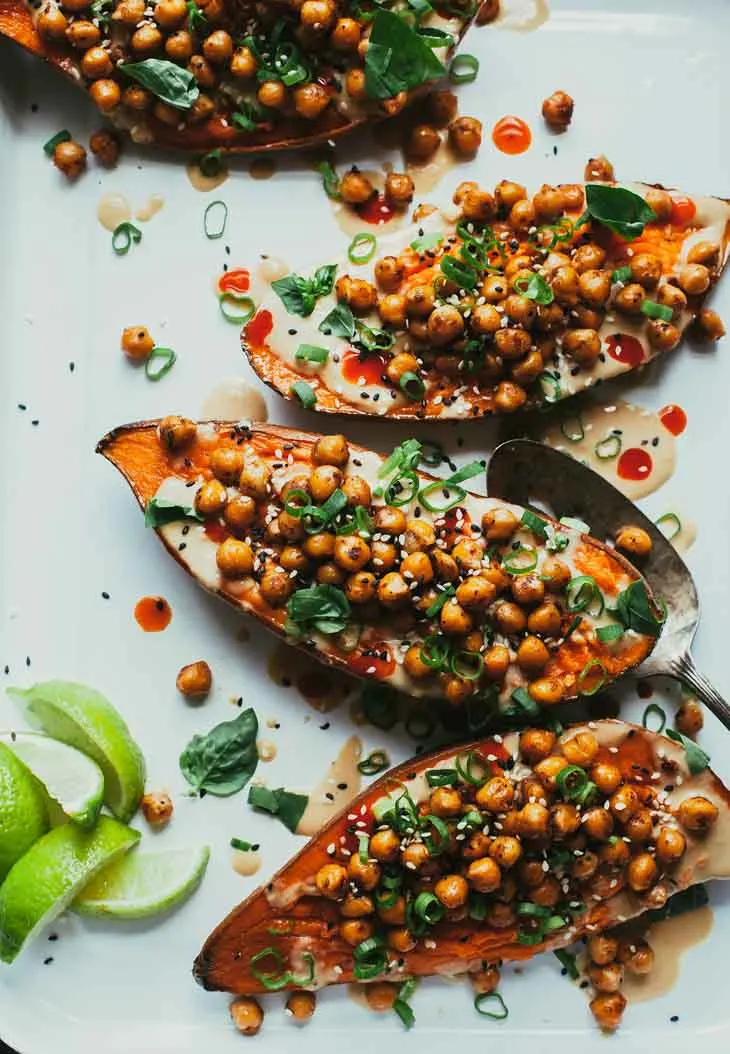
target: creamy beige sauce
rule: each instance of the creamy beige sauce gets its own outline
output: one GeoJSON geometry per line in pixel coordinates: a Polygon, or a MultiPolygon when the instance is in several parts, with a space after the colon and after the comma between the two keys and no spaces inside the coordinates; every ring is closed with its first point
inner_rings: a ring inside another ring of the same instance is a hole
{"type": "Polygon", "coordinates": [[[415,201],[419,200],[423,195],[432,191],[452,170],[458,164],[459,160],[449,145],[447,140],[443,137],[441,145],[434,155],[430,160],[420,164],[413,161],[405,161],[405,169],[414,181],[415,189],[415,201]]]}
{"type": "Polygon", "coordinates": [[[311,837],[315,835],[361,791],[361,776],[357,767],[361,757],[362,747],[360,739],[356,736],[351,736],[345,743],[335,760],[331,763],[323,780],[311,791],[306,809],[299,822],[296,833],[311,837]]]}
{"type": "Polygon", "coordinates": [[[512,31],[528,32],[536,30],[548,20],[550,13],[547,0],[501,0],[499,17],[491,24],[500,28],[512,31]]]}
{"type": "Polygon", "coordinates": [[[116,193],[104,195],[97,208],[97,217],[101,225],[112,234],[120,224],[131,220],[132,216],[130,203],[124,195],[116,193]]]}
{"type": "Polygon", "coordinates": [[[270,654],[267,667],[269,676],[273,682],[282,687],[294,687],[311,708],[320,713],[328,713],[336,709],[353,690],[353,680],[333,669],[328,668],[307,654],[294,649],[282,642],[278,642],[270,654]]]}
{"type": "Polygon", "coordinates": [[[646,935],[655,954],[654,966],[650,974],[639,976],[626,973],[622,990],[630,1004],[655,999],[671,991],[679,977],[683,957],[687,951],[706,940],[711,931],[713,923],[713,912],[707,905],[676,917],[663,920],[650,926],[646,935]]]}
{"type": "Polygon", "coordinates": [[[243,877],[248,877],[254,875],[260,870],[262,863],[262,858],[260,852],[254,849],[246,850],[236,850],[232,851],[231,863],[234,871],[243,877]]]}
{"type": "Polygon", "coordinates": [[[146,203],[136,210],[135,214],[135,218],[142,222],[148,222],[164,207],[165,201],[163,196],[159,194],[153,194],[148,199],[146,203]]]}
{"type": "MultiPolygon", "coordinates": [[[[400,229],[408,221],[409,209],[397,210],[387,222],[378,224],[372,224],[362,219],[355,208],[342,201],[329,199],[334,217],[341,230],[351,238],[355,235],[362,232],[373,233],[378,240],[382,233],[400,229]]],[[[362,175],[368,178],[378,192],[382,193],[385,181],[385,174],[383,170],[361,169],[362,175]]],[[[378,251],[372,262],[383,253],[378,251]]]]}
{"type": "Polygon", "coordinates": [[[228,180],[230,174],[227,166],[224,161],[221,161],[219,170],[215,175],[207,176],[201,171],[197,159],[192,159],[186,166],[186,173],[191,186],[196,190],[205,193],[209,192],[220,186],[228,180]]]}
{"type": "Polygon", "coordinates": [[[277,755],[278,749],[275,743],[269,740],[257,740],[257,751],[259,760],[265,763],[269,763],[275,759],[277,755]]]}
{"type": "Polygon", "coordinates": [[[659,489],[673,474],[676,463],[676,437],[665,428],[657,414],[620,399],[604,405],[588,403],[574,410],[568,409],[539,436],[542,442],[581,461],[616,487],[632,500],[643,498],[659,489]],[[622,478],[617,471],[622,453],[633,448],[638,448],[650,455],[652,468],[645,478],[634,480],[622,478]],[[602,458],[596,451],[597,446],[604,454],[616,455],[602,458]],[[582,429],[584,438],[577,439],[582,429]],[[617,436],[615,443],[611,436],[617,436]]]}
{"type": "Polygon", "coordinates": [[[268,285],[290,273],[291,269],[287,263],[279,257],[271,256],[267,256],[262,261],[253,276],[254,283],[261,283],[268,285]]]}
{"type": "Polygon", "coordinates": [[[238,377],[229,377],[219,383],[208,393],[203,402],[201,410],[201,419],[206,420],[237,421],[243,420],[262,423],[268,421],[268,409],[264,398],[260,390],[238,377]]]}
{"type": "Polygon", "coordinates": [[[271,178],[275,173],[277,169],[276,163],[274,159],[269,157],[264,157],[253,160],[250,164],[248,171],[252,179],[259,180],[265,180],[271,178]]]}

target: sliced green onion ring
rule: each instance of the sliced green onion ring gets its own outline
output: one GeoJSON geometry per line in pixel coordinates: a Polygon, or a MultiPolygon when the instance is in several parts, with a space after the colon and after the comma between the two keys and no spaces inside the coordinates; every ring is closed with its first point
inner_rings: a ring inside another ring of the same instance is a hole
{"type": "Polygon", "coordinates": [[[445,850],[450,838],[449,828],[445,822],[439,817],[433,814],[428,814],[421,819],[422,839],[428,849],[431,856],[438,856],[445,850]],[[430,825],[438,836],[438,841],[434,842],[433,834],[425,829],[426,825],[430,825]]]}
{"type": "Polygon", "coordinates": [[[461,756],[457,756],[455,764],[457,773],[463,782],[473,786],[477,786],[483,782],[485,776],[489,774],[490,768],[489,763],[480,758],[474,751],[470,751],[465,757],[465,761],[463,765],[461,756]],[[473,768],[475,763],[482,767],[482,772],[479,777],[474,773],[473,768]]]}
{"type": "Polygon", "coordinates": [[[317,397],[313,388],[307,383],[303,381],[297,381],[292,384],[290,388],[290,393],[297,397],[303,407],[307,409],[313,408],[317,402],[317,397]]]}
{"type": "Polygon", "coordinates": [[[145,361],[144,366],[146,376],[149,380],[154,382],[158,381],[168,373],[172,368],[176,361],[177,357],[176,353],[170,348],[158,347],[154,347],[145,361]],[[153,367],[152,364],[156,360],[162,360],[158,367],[153,367]]]}
{"type": "Polygon", "coordinates": [[[368,232],[360,232],[354,236],[348,248],[347,253],[349,261],[356,265],[363,265],[369,262],[373,257],[377,249],[377,240],[374,235],[368,232]]]}
{"type": "Polygon", "coordinates": [[[413,909],[416,915],[425,922],[430,925],[434,925],[443,918],[445,911],[444,907],[434,894],[426,891],[419,893],[415,899],[413,909]]]}
{"type": "Polygon", "coordinates": [[[341,196],[339,190],[340,180],[334,168],[330,162],[325,161],[318,163],[317,168],[322,178],[323,187],[328,197],[333,200],[340,200],[341,196]]]}
{"type": "Polygon", "coordinates": [[[612,282],[618,282],[625,283],[631,280],[632,275],[631,266],[623,266],[614,270],[612,274],[612,282]]]}
{"type": "Polygon", "coordinates": [[[386,504],[397,508],[408,504],[416,498],[418,491],[419,481],[418,477],[414,471],[409,470],[400,473],[392,480],[388,484],[385,490],[384,499],[386,504]]]}
{"type": "Polygon", "coordinates": [[[410,1029],[415,1023],[415,1014],[408,1001],[412,996],[417,986],[417,981],[411,978],[405,981],[401,986],[398,992],[392,1008],[407,1029],[410,1029]]]}
{"type": "Polygon", "coordinates": [[[517,548],[511,550],[505,554],[502,560],[502,566],[509,574],[516,575],[528,574],[537,567],[538,559],[538,552],[533,546],[526,546],[519,543],[517,548]]]}
{"type": "Polygon", "coordinates": [[[583,575],[571,579],[566,586],[566,605],[569,612],[573,613],[585,611],[595,618],[601,615],[605,606],[605,601],[596,581],[591,576],[583,575]]]}
{"type": "Polygon", "coordinates": [[[478,680],[482,673],[484,664],[482,655],[478,652],[471,652],[462,650],[451,654],[449,661],[449,670],[455,676],[463,680],[467,680],[471,681],[478,680]]]}
{"type": "Polygon", "coordinates": [[[620,435],[613,433],[601,440],[595,445],[594,450],[597,457],[601,460],[611,460],[615,458],[620,454],[622,447],[622,440],[620,435]]]}
{"type": "MultiPolygon", "coordinates": [[[[423,664],[428,667],[435,670],[444,670],[446,666],[450,652],[450,644],[448,640],[441,635],[430,635],[425,638],[421,646],[419,654],[420,659],[423,664]]],[[[446,600],[449,595],[443,594],[446,600]]]]}
{"type": "Polygon", "coordinates": [[[667,717],[663,708],[655,703],[650,703],[645,709],[642,716],[642,725],[650,731],[660,734],[664,731],[667,721],[667,717]],[[659,721],[659,726],[655,728],[650,725],[649,721],[655,715],[659,721]]]}
{"type": "Polygon", "coordinates": [[[544,518],[534,513],[529,509],[524,509],[521,519],[521,523],[529,529],[533,534],[542,539],[547,539],[547,523],[544,518]]]}
{"type": "Polygon", "coordinates": [[[323,364],[327,362],[329,357],[329,350],[320,346],[305,344],[300,344],[297,349],[295,356],[296,360],[311,362],[319,364],[323,364]]]}
{"type": "Polygon", "coordinates": [[[474,999],[474,1008],[480,1015],[497,1021],[506,1019],[509,1014],[509,1010],[502,997],[498,992],[487,992],[476,995],[474,999]],[[488,1006],[492,1006],[496,1009],[484,1009],[488,1006]]]}
{"type": "Polygon", "coordinates": [[[244,325],[252,318],[256,310],[255,304],[252,298],[247,296],[239,296],[227,292],[219,295],[219,309],[224,318],[230,323],[237,325],[244,325]],[[233,311],[233,305],[237,307],[237,311],[233,311]]]}
{"type": "Polygon", "coordinates": [[[448,75],[451,82],[456,84],[473,82],[477,77],[480,65],[478,58],[471,54],[459,54],[453,60],[450,65],[448,75]]]}
{"type": "Polygon", "coordinates": [[[426,770],[425,775],[427,783],[430,787],[435,787],[452,786],[457,783],[459,778],[456,768],[443,768],[439,769],[426,770]]]}
{"type": "Polygon", "coordinates": [[[115,229],[112,234],[112,249],[116,255],[123,256],[128,253],[133,244],[138,244],[142,239],[142,231],[136,226],[130,222],[121,222],[115,229]]]}
{"type": "Polygon", "coordinates": [[[354,964],[353,973],[358,980],[370,980],[380,975],[383,971],[387,963],[387,954],[382,939],[378,937],[369,937],[354,948],[353,953],[354,964]]]}
{"type": "Polygon", "coordinates": [[[210,203],[205,209],[203,219],[204,233],[209,240],[217,240],[221,238],[225,232],[227,224],[229,212],[226,202],[221,200],[217,200],[210,203]]]}
{"type": "Polygon", "coordinates": [[[438,467],[447,459],[442,446],[438,442],[431,440],[423,440],[420,456],[420,462],[430,467],[438,467]]]}
{"type": "Polygon", "coordinates": [[[359,762],[357,768],[360,773],[367,776],[376,775],[385,770],[390,766],[390,762],[388,754],[383,749],[378,749],[373,751],[365,758],[359,762]]]}
{"type": "Polygon", "coordinates": [[[574,417],[568,417],[563,419],[560,423],[560,432],[569,442],[574,443],[580,442],[585,436],[585,432],[582,420],[579,414],[574,417]]]}
{"type": "Polygon", "coordinates": [[[668,541],[672,541],[682,531],[682,523],[678,515],[673,512],[668,512],[659,517],[655,522],[656,525],[668,541]],[[667,525],[669,532],[663,528],[667,525]]]}
{"type": "Polygon", "coordinates": [[[589,660],[578,675],[576,685],[581,695],[588,696],[593,696],[602,690],[609,676],[606,668],[600,660],[596,658],[589,660]],[[593,683],[594,675],[594,671],[599,671],[597,683],[593,683]]]}
{"type": "MultiPolygon", "coordinates": [[[[575,765],[567,765],[556,774],[555,781],[558,789],[565,799],[571,800],[577,797],[588,783],[588,776],[586,772],[582,767],[575,765]]],[[[529,913],[527,910],[522,913],[529,913]]]]}
{"type": "Polygon", "coordinates": [[[418,402],[422,401],[426,387],[423,378],[418,374],[412,371],[406,371],[401,376],[398,383],[401,390],[411,401],[418,402]]]}
{"type": "Polygon", "coordinates": [[[220,174],[224,166],[222,158],[222,151],[219,149],[215,149],[199,157],[197,162],[200,172],[207,178],[215,178],[220,174]]]}
{"type": "Polygon", "coordinates": [[[524,687],[517,687],[511,694],[511,698],[514,704],[528,716],[537,716],[540,711],[540,707],[532,698],[524,687]]]}
{"type": "Polygon", "coordinates": [[[447,279],[457,284],[460,289],[471,290],[475,288],[477,284],[478,278],[477,272],[470,264],[449,255],[445,255],[441,260],[440,265],[441,270],[447,279]]]}
{"type": "Polygon", "coordinates": [[[43,149],[47,156],[52,157],[55,151],[55,149],[60,143],[70,141],[72,138],[71,134],[67,129],[63,129],[50,138],[48,141],[43,144],[43,149]]]}

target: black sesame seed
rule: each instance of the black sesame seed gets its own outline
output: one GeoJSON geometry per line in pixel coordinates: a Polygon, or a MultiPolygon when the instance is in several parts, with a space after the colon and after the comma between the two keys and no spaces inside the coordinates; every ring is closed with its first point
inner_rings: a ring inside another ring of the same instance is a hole
{"type": "Polygon", "coordinates": [[[325,794],[325,798],[330,801],[334,801],[334,796],[331,792],[326,792],[325,794]]]}
{"type": "Polygon", "coordinates": [[[325,723],[320,726],[319,725],[320,730],[328,730],[330,727],[330,722],[325,722],[325,723]]]}
{"type": "Polygon", "coordinates": [[[70,372],[74,372],[75,368],[75,362],[71,361],[70,363],[69,361],[69,370],[70,372]]]}
{"type": "Polygon", "coordinates": [[[675,1023],[679,1021],[679,1016],[677,1015],[674,1015],[670,1016],[670,1022],[675,1023]]]}
{"type": "Polygon", "coordinates": [[[110,594],[106,591],[102,591],[101,595],[103,599],[107,600],[110,599],[110,594]]]}
{"type": "Polygon", "coordinates": [[[47,965],[51,964],[54,960],[55,959],[51,956],[47,956],[43,961],[43,965],[47,965]]]}
{"type": "Polygon", "coordinates": [[[337,789],[342,790],[346,790],[348,785],[344,782],[342,782],[337,784],[337,789]]]}

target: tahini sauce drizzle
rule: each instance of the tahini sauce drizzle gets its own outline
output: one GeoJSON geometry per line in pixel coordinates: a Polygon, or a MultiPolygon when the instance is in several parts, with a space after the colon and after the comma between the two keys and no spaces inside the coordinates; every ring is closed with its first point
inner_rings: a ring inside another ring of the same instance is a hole
{"type": "Polygon", "coordinates": [[[648,975],[638,976],[626,973],[623,986],[623,991],[630,1003],[642,1002],[657,998],[669,992],[677,982],[683,956],[690,949],[707,939],[713,924],[713,911],[705,906],[678,916],[661,921],[650,926],[646,935],[655,953],[655,962],[652,970],[648,975]]]}
{"type": "Polygon", "coordinates": [[[206,176],[201,170],[197,160],[193,159],[186,165],[186,173],[192,187],[196,190],[205,193],[213,190],[220,186],[228,180],[230,174],[227,165],[221,160],[219,169],[215,175],[206,176]]]}
{"type": "Polygon", "coordinates": [[[97,217],[101,225],[112,234],[120,224],[131,220],[132,216],[130,203],[126,197],[117,193],[109,193],[102,198],[97,208],[97,217]]]}
{"type": "Polygon", "coordinates": [[[148,199],[146,203],[136,210],[135,217],[139,222],[147,222],[153,218],[163,207],[165,203],[164,197],[159,194],[153,194],[148,199]]]}
{"type": "Polygon", "coordinates": [[[491,25],[511,31],[527,32],[536,30],[548,20],[550,13],[547,0],[501,0],[499,17],[491,25]]]}
{"type": "Polygon", "coordinates": [[[231,862],[234,870],[243,877],[251,876],[258,872],[262,864],[262,860],[260,852],[256,849],[250,849],[248,850],[233,850],[231,862]]]}
{"type": "Polygon", "coordinates": [[[361,776],[357,767],[361,756],[362,744],[358,736],[351,736],[345,743],[336,758],[330,765],[324,778],[310,793],[308,804],[298,824],[296,833],[310,837],[318,833],[325,824],[340,811],[361,791],[361,776]]]}
{"type": "Polygon", "coordinates": [[[229,377],[221,381],[208,393],[203,402],[201,410],[201,419],[208,420],[238,421],[243,420],[262,423],[268,421],[268,411],[264,397],[260,391],[239,377],[229,377]]]}

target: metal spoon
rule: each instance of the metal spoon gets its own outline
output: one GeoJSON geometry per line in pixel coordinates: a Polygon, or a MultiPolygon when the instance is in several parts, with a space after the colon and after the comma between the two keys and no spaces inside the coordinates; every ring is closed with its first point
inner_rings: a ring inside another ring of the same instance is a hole
{"type": "Polygon", "coordinates": [[[700,617],[699,601],[695,584],[689,570],[663,533],[624,495],[600,476],[570,456],[532,440],[514,439],[502,443],[494,452],[487,468],[487,490],[489,495],[525,506],[534,501],[540,502],[558,518],[570,515],[590,524],[590,533],[600,539],[614,537],[622,525],[638,525],[648,532],[653,542],[651,554],[642,562],[641,569],[654,590],[667,605],[667,616],[663,631],[652,653],[636,671],[640,676],[666,675],[685,684],[702,700],[726,728],[730,729],[730,707],[713,686],[695,667],[690,650],[700,617]]]}

